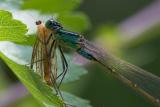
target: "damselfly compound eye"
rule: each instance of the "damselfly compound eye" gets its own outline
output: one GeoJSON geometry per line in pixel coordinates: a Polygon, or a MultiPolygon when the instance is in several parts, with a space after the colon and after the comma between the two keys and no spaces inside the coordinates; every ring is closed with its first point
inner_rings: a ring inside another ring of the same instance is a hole
{"type": "Polygon", "coordinates": [[[46,28],[57,31],[58,30],[62,28],[63,28],[60,23],[59,23],[56,21],[52,19],[48,20],[45,24],[46,28]]]}

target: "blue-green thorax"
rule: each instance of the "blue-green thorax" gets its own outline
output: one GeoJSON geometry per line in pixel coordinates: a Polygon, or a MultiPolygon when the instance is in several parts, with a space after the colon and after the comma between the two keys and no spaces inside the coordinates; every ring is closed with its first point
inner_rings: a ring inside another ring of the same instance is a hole
{"type": "Polygon", "coordinates": [[[79,40],[81,36],[79,34],[68,31],[62,28],[64,27],[59,23],[56,21],[52,19],[48,20],[45,24],[46,28],[47,28],[53,31],[53,36],[54,34],[55,39],[59,41],[60,45],[63,45],[71,48],[78,49],[80,47],[79,44],[79,40]]]}
{"type": "Polygon", "coordinates": [[[77,33],[71,32],[64,29],[63,30],[63,26],[61,26],[61,24],[52,19],[48,20],[45,24],[46,28],[47,28],[53,31],[54,39],[58,41],[59,41],[59,45],[62,45],[76,50],[77,52],[78,53],[84,57],[90,60],[95,60],[95,59],[92,55],[92,53],[88,52],[90,51],[86,49],[88,48],[84,48],[85,46],[85,40],[82,36],[77,33]]]}
{"type": "Polygon", "coordinates": [[[61,44],[68,47],[76,49],[80,48],[80,44],[79,43],[81,36],[79,34],[68,31],[63,29],[61,29],[57,30],[57,32],[55,34],[55,38],[60,41],[61,44]]]}

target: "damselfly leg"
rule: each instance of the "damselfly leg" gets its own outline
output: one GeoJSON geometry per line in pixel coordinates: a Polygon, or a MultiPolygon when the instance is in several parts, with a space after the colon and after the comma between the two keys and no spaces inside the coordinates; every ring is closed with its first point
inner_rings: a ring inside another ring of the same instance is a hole
{"type": "Polygon", "coordinates": [[[60,85],[61,85],[64,78],[67,72],[68,68],[68,64],[62,49],[60,45],[58,48],[60,52],[61,56],[62,65],[63,69],[62,73],[58,75],[57,79],[62,76],[62,78],[60,80],[58,87],[60,87],[60,85]]]}

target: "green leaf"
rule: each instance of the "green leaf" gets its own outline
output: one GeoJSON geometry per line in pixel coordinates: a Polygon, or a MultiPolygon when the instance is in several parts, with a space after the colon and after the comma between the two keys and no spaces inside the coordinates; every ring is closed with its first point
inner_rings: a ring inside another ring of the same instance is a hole
{"type": "Polygon", "coordinates": [[[60,107],[64,104],[63,103],[58,96],[54,93],[53,94],[53,90],[49,87],[43,82],[42,83],[42,78],[36,74],[27,67],[22,65],[17,64],[6,57],[1,53],[0,52],[0,56],[12,70],[14,73],[27,88],[31,93],[41,104],[50,105],[50,107],[60,107]]]}
{"type": "Polygon", "coordinates": [[[36,38],[35,34],[31,35],[29,35],[25,37],[26,41],[22,42],[15,42],[16,44],[23,45],[27,46],[25,45],[29,46],[33,46],[35,42],[36,38]]]}
{"type": "Polygon", "coordinates": [[[36,36],[34,35],[29,35],[26,39],[28,40],[22,44],[24,45],[28,45],[33,46],[34,42],[35,44],[36,36]]]}
{"type": "Polygon", "coordinates": [[[66,92],[62,92],[62,96],[63,94],[65,101],[68,103],[66,104],[70,104],[74,106],[75,104],[76,106],[77,107],[93,107],[89,104],[91,103],[87,100],[85,100],[76,96],[66,92]]]}
{"type": "Polygon", "coordinates": [[[22,6],[22,9],[33,9],[38,10],[43,13],[60,13],[64,12],[71,11],[77,7],[78,7],[81,1],[79,0],[37,0],[39,1],[35,0],[27,0],[27,2],[26,0],[22,6]]]}
{"type": "MultiPolygon", "coordinates": [[[[36,74],[27,67],[22,65],[17,64],[6,57],[1,53],[0,52],[0,56],[13,71],[15,74],[20,80],[27,88],[31,93],[39,102],[47,107],[60,107],[64,104],[60,98],[54,93],[53,89],[49,87],[43,82],[42,83],[42,78],[36,74]]],[[[71,94],[64,92],[62,93],[66,103],[68,104],[75,105],[77,106],[75,107],[92,107],[89,105],[89,101],[79,98],[71,94]]]]}
{"type": "Polygon", "coordinates": [[[0,41],[8,41],[17,42],[21,42],[19,43],[26,41],[25,33],[27,32],[27,28],[26,25],[25,25],[19,21],[12,18],[12,16],[10,12],[2,10],[0,10],[0,41]]]}

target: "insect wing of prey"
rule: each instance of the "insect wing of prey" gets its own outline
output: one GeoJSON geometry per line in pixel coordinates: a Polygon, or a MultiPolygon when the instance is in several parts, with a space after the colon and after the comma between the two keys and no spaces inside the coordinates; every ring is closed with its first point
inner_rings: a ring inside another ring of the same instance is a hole
{"type": "Polygon", "coordinates": [[[55,80],[56,76],[55,78],[57,71],[56,72],[57,68],[57,64],[56,60],[57,62],[55,51],[56,47],[55,43],[51,37],[51,32],[47,29],[45,27],[43,23],[42,22],[38,22],[36,23],[37,25],[37,36],[36,41],[33,48],[31,63],[31,68],[34,68],[36,73],[37,71],[43,78],[48,85],[52,85],[55,80]],[[53,51],[52,53],[49,51],[53,51]],[[52,68],[53,67],[55,68],[52,68]]]}

